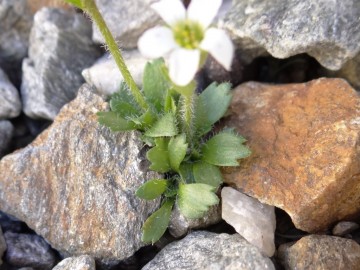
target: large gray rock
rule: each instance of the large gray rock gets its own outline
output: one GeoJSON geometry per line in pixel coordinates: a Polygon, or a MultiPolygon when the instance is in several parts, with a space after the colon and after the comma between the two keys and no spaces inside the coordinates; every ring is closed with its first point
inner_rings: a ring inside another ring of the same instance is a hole
{"type": "MultiPolygon", "coordinates": [[[[119,91],[121,83],[124,82],[123,77],[118,68],[113,58],[108,53],[95,62],[91,67],[86,69],[82,71],[82,75],[88,84],[95,86],[98,92],[106,95],[110,95],[118,91],[119,91]]],[[[123,50],[122,54],[126,64],[135,82],[138,86],[142,86],[142,80],[144,68],[148,60],[142,56],[138,50],[131,50],[127,51],[123,50]]]]}
{"type": "Polygon", "coordinates": [[[0,266],[2,263],[2,259],[3,255],[7,248],[5,240],[3,234],[1,227],[0,228],[0,266]]]}
{"type": "Polygon", "coordinates": [[[5,255],[6,261],[12,265],[19,267],[32,267],[36,269],[46,270],[50,270],[56,264],[57,258],[54,252],[49,245],[42,238],[37,235],[24,234],[20,234],[7,231],[4,235],[7,246],[6,257],[5,255]]]}
{"type": "Polygon", "coordinates": [[[18,91],[17,90],[12,84],[9,80],[6,74],[0,68],[0,119],[12,118],[17,116],[20,114],[21,110],[21,103],[18,91]]]}
{"type": "Polygon", "coordinates": [[[77,14],[64,10],[52,8],[43,8],[34,16],[34,25],[31,31],[30,38],[29,58],[25,59],[23,63],[23,79],[21,90],[25,114],[32,118],[41,118],[53,120],[62,106],[71,100],[75,97],[78,89],[84,81],[81,75],[81,71],[92,64],[99,55],[98,51],[91,40],[91,23],[81,14],[77,14]]]}
{"type": "Polygon", "coordinates": [[[67,258],[63,260],[55,266],[52,270],[95,270],[95,262],[93,258],[87,255],[83,255],[78,257],[73,257],[67,258]]]}
{"type": "Polygon", "coordinates": [[[10,121],[6,120],[0,120],[0,158],[4,155],[9,147],[9,144],[12,138],[13,134],[14,128],[10,121]]]}
{"type": "MultiPolygon", "coordinates": [[[[96,3],[110,30],[121,47],[128,49],[136,48],[138,39],[144,31],[154,26],[161,21],[159,16],[150,8],[150,4],[156,1],[152,0],[134,0],[130,1],[108,0],[96,0],[96,3]]],[[[100,32],[95,24],[93,24],[93,39],[95,42],[104,43],[104,40],[100,32]]]]}
{"type": "Polygon", "coordinates": [[[134,191],[148,179],[162,177],[159,175],[148,171],[143,149],[143,144],[137,132],[119,133],[112,133],[108,128],[99,126],[96,113],[108,109],[108,105],[103,98],[93,93],[94,90],[85,84],[79,91],[77,98],[63,108],[51,126],[37,137],[35,141],[25,148],[3,158],[0,162],[0,209],[22,220],[64,255],[76,256],[86,254],[103,261],[120,260],[133,256],[134,252],[144,245],[141,241],[141,227],[148,216],[158,208],[159,201],[145,201],[136,197],[134,191]]]}
{"type": "Polygon", "coordinates": [[[238,234],[231,235],[225,234],[217,234],[204,231],[198,231],[189,235],[180,241],[174,242],[165,247],[154,259],[144,266],[143,270],[154,270],[183,269],[201,270],[203,269],[222,270],[220,269],[233,270],[244,269],[253,270],[276,269],[270,259],[261,255],[257,248],[251,245],[238,234]]]}
{"type": "Polygon", "coordinates": [[[339,1],[317,0],[274,0],[270,1],[258,0],[233,0],[233,6],[224,18],[219,22],[220,26],[229,31],[238,47],[244,51],[244,60],[248,62],[259,55],[264,54],[265,50],[275,57],[283,59],[301,53],[306,53],[314,57],[325,67],[332,70],[340,69],[345,62],[355,56],[360,50],[360,26],[359,22],[360,12],[360,2],[356,0],[343,0],[340,5],[339,1]]]}

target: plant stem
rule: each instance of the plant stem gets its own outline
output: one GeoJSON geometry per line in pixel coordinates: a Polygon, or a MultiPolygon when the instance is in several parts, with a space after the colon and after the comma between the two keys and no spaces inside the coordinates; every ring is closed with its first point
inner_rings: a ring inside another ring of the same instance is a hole
{"type": "Polygon", "coordinates": [[[82,0],[83,10],[88,13],[97,25],[104,38],[113,57],[122,75],[132,94],[136,101],[144,110],[148,110],[148,106],[144,98],[136,84],[127,67],[125,63],[120,50],[115,40],[106,24],[95,3],[94,0],[82,0]]]}

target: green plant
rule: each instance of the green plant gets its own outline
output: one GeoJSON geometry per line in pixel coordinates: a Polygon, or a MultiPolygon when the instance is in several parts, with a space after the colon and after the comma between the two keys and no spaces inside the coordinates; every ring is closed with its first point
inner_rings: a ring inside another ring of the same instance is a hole
{"type": "MultiPolygon", "coordinates": [[[[125,80],[119,91],[111,97],[110,102],[111,111],[98,113],[99,122],[114,131],[124,131],[137,130],[141,131],[143,141],[151,148],[147,153],[146,157],[151,162],[150,169],[166,175],[163,179],[153,179],[148,181],[139,188],[135,195],[146,200],[152,200],[162,196],[162,206],[148,218],[143,227],[143,241],[154,243],[162,236],[168,226],[173,205],[177,203],[181,213],[188,218],[200,218],[207,212],[210,206],[218,204],[219,200],[215,193],[223,181],[219,166],[238,166],[238,159],[250,156],[250,150],[244,145],[245,139],[235,133],[233,129],[226,129],[213,136],[208,135],[215,123],[225,114],[231,101],[230,84],[226,83],[218,84],[213,82],[200,94],[195,93],[196,83],[193,79],[195,73],[181,77],[177,77],[178,72],[170,72],[162,57],[147,64],[144,70],[142,90],[138,89],[126,67],[118,47],[99,12],[93,0],[67,0],[89,14],[97,24],[125,80]]],[[[188,25],[195,25],[197,37],[201,37],[191,49],[198,50],[199,58],[196,68],[200,67],[205,61],[207,54],[199,42],[206,35],[198,34],[202,27],[197,24],[186,23],[181,25],[177,22],[177,27],[185,25],[184,31],[190,31],[184,34],[177,28],[175,38],[179,39],[180,32],[184,37],[192,35],[188,25]]],[[[183,46],[190,45],[181,39],[183,46]]],[[[203,47],[210,47],[207,43],[203,47]]]]}

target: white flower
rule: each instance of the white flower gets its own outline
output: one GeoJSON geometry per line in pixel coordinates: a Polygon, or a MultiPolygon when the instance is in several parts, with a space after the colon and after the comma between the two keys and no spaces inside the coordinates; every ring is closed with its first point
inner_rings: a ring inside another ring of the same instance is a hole
{"type": "Polygon", "coordinates": [[[212,21],[215,17],[222,3],[222,0],[192,0],[187,10],[185,8],[181,0],[162,0],[155,3],[151,6],[163,19],[167,23],[168,27],[162,26],[156,27],[146,31],[140,38],[138,42],[138,48],[143,55],[150,58],[156,58],[169,55],[169,76],[176,85],[184,86],[191,82],[200,66],[200,63],[203,59],[202,52],[207,51],[226,69],[230,70],[231,65],[234,52],[233,44],[225,31],[215,28],[209,27],[212,21]]]}

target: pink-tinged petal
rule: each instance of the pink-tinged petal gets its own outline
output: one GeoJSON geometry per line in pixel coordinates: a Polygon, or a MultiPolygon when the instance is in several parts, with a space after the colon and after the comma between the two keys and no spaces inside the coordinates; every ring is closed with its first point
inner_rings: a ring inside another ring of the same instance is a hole
{"type": "Polygon", "coordinates": [[[187,17],[188,19],[198,21],[202,26],[205,30],[208,27],[216,16],[219,9],[222,3],[222,0],[192,0],[188,8],[187,13],[187,17]]]}
{"type": "Polygon", "coordinates": [[[190,83],[194,77],[199,67],[200,55],[200,50],[192,50],[182,49],[178,48],[170,54],[169,63],[169,73],[170,77],[175,84],[180,86],[184,86],[190,83]]]}
{"type": "Polygon", "coordinates": [[[160,17],[170,26],[174,25],[177,21],[186,19],[186,11],[184,6],[181,0],[162,0],[160,1],[155,3],[150,6],[160,15],[160,17]]]}
{"type": "Polygon", "coordinates": [[[224,30],[212,28],[210,28],[205,32],[205,36],[203,40],[200,45],[200,48],[209,52],[213,56],[215,60],[219,62],[225,69],[230,70],[234,54],[234,47],[232,41],[224,30]]]}
{"type": "Polygon", "coordinates": [[[156,27],[148,30],[139,38],[138,43],[138,48],[141,54],[146,57],[151,58],[157,58],[165,55],[172,50],[177,47],[177,45],[174,40],[172,31],[168,27],[160,26],[161,27],[156,27]]]}

